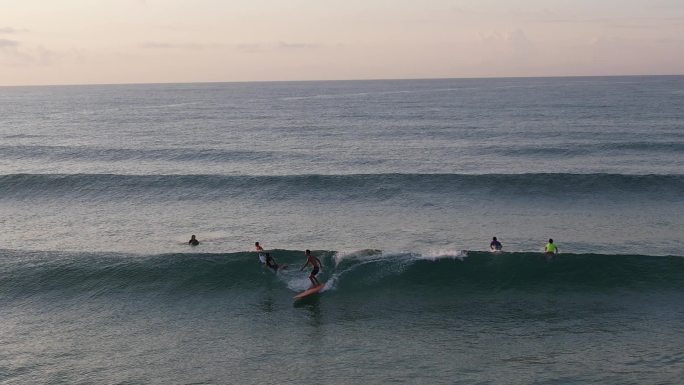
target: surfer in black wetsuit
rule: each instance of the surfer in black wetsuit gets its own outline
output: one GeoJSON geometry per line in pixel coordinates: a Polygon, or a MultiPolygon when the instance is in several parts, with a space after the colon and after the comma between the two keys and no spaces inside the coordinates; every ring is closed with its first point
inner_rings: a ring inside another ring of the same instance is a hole
{"type": "Polygon", "coordinates": [[[286,269],[287,265],[280,266],[275,260],[274,258],[270,256],[270,253],[264,252],[263,247],[258,243],[260,242],[255,242],[255,248],[258,253],[258,255],[260,262],[270,268],[276,272],[280,269],[286,269]]]}
{"type": "Polygon", "coordinates": [[[266,266],[277,272],[279,268],[279,264],[276,262],[274,258],[270,256],[270,253],[263,253],[263,254],[265,258],[265,262],[264,262],[266,266]]]}
{"type": "Polygon", "coordinates": [[[493,251],[501,251],[502,249],[502,245],[497,239],[497,237],[493,237],[493,238],[490,244],[490,250],[493,251]]]}
{"type": "Polygon", "coordinates": [[[196,246],[199,245],[200,242],[197,240],[195,235],[191,235],[191,239],[187,242],[192,246],[196,246]]]}
{"type": "Polygon", "coordinates": [[[306,266],[310,264],[313,268],[308,278],[309,278],[312,283],[312,287],[320,286],[320,283],[316,277],[320,269],[321,263],[320,259],[312,255],[310,250],[307,249],[305,252],[307,258],[306,262],[300,269],[301,272],[306,266]]]}

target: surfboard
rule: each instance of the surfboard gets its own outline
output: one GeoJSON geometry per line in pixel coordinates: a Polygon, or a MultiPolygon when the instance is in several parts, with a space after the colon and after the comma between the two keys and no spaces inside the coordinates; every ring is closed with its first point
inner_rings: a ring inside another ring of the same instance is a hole
{"type": "Polygon", "coordinates": [[[293,297],[296,300],[298,300],[306,297],[313,294],[317,293],[325,287],[325,285],[326,284],[322,283],[317,286],[308,289],[300,293],[293,297]]]}

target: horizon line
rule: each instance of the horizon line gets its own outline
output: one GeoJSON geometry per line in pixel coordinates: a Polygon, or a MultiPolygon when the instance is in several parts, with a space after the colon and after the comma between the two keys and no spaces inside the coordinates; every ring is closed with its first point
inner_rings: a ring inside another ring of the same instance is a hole
{"type": "Polygon", "coordinates": [[[634,74],[612,75],[567,75],[545,76],[507,76],[443,77],[388,78],[369,78],[327,79],[275,80],[247,80],[225,81],[182,81],[178,82],[174,81],[164,82],[132,82],[110,83],[65,83],[43,84],[0,85],[0,88],[47,87],[99,86],[121,86],[144,85],[179,85],[202,84],[236,84],[259,83],[304,83],[327,82],[355,82],[378,81],[399,81],[404,80],[409,81],[432,80],[458,80],[514,79],[537,79],[590,78],[633,77],[679,77],[684,76],[684,73],[679,74],[634,74]]]}

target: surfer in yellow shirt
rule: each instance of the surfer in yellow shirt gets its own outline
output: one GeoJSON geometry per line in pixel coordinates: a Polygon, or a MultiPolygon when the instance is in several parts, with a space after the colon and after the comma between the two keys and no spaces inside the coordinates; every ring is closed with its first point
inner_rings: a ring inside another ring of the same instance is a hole
{"type": "Polygon", "coordinates": [[[557,246],[554,244],[553,239],[549,239],[547,245],[546,243],[544,251],[548,256],[558,254],[559,250],[557,246]]]}
{"type": "Polygon", "coordinates": [[[300,271],[303,271],[306,266],[310,264],[313,268],[308,278],[309,278],[312,284],[312,287],[316,287],[320,285],[320,283],[316,277],[320,269],[321,263],[320,259],[312,255],[310,250],[307,249],[305,252],[305,256],[307,257],[306,263],[300,268],[300,271]]]}

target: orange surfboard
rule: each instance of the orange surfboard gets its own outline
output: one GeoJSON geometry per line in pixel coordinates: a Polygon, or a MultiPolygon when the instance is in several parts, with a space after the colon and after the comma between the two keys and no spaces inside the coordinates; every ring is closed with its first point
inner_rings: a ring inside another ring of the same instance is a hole
{"type": "Polygon", "coordinates": [[[322,283],[317,286],[308,289],[300,293],[293,297],[296,300],[298,300],[306,297],[313,294],[317,293],[324,288],[325,285],[322,283]]]}

